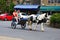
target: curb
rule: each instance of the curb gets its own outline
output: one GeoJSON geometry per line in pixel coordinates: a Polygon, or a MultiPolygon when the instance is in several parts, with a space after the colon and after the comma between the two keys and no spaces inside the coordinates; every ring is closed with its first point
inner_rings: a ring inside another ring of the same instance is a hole
{"type": "Polygon", "coordinates": [[[0,36],[0,40],[24,40],[20,38],[15,38],[3,36],[0,36]]]}

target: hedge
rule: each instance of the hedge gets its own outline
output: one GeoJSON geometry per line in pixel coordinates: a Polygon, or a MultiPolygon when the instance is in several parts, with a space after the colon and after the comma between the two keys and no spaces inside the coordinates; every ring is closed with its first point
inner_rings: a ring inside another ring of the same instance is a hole
{"type": "Polygon", "coordinates": [[[50,22],[51,26],[55,27],[60,28],[60,13],[56,13],[52,15],[50,19],[50,22]]]}

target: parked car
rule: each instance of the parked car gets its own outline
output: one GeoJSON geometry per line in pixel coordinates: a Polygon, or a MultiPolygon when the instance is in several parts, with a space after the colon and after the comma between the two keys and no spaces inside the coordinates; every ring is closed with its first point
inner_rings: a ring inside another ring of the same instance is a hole
{"type": "Polygon", "coordinates": [[[28,16],[26,13],[22,12],[21,13],[21,18],[26,18],[27,20],[28,16]]]}
{"type": "Polygon", "coordinates": [[[6,20],[11,21],[13,17],[12,15],[5,14],[1,14],[0,16],[0,20],[3,20],[8,21],[6,20]]]}
{"type": "Polygon", "coordinates": [[[28,21],[28,18],[33,17],[33,21],[37,19],[37,15],[38,16],[41,14],[33,14],[29,15],[25,13],[21,13],[21,17],[27,19],[28,21]]]}

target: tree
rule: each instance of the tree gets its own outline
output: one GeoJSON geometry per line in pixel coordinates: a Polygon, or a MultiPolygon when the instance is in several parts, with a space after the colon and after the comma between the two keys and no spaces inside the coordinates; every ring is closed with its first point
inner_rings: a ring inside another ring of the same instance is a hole
{"type": "Polygon", "coordinates": [[[12,12],[14,8],[13,9],[14,5],[14,4],[12,0],[8,0],[10,1],[10,3],[6,0],[0,0],[0,11],[5,12],[6,11],[11,13],[12,12]],[[8,5],[8,3],[9,3],[9,4],[8,5]]]}
{"type": "Polygon", "coordinates": [[[14,4],[11,0],[11,2],[9,6],[9,13],[12,13],[14,9],[14,4]]]}
{"type": "Polygon", "coordinates": [[[54,27],[60,28],[60,13],[55,13],[51,16],[50,21],[50,25],[54,27]]]}
{"type": "Polygon", "coordinates": [[[6,7],[7,9],[6,4],[6,0],[0,0],[0,9],[2,12],[6,11],[6,7]]]}

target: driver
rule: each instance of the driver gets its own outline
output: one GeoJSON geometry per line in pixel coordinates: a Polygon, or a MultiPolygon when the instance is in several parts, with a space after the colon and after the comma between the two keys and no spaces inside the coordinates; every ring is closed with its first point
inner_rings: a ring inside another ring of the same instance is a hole
{"type": "Polygon", "coordinates": [[[18,15],[16,11],[17,10],[14,10],[13,15],[13,16],[16,20],[18,23],[18,15]]]}

